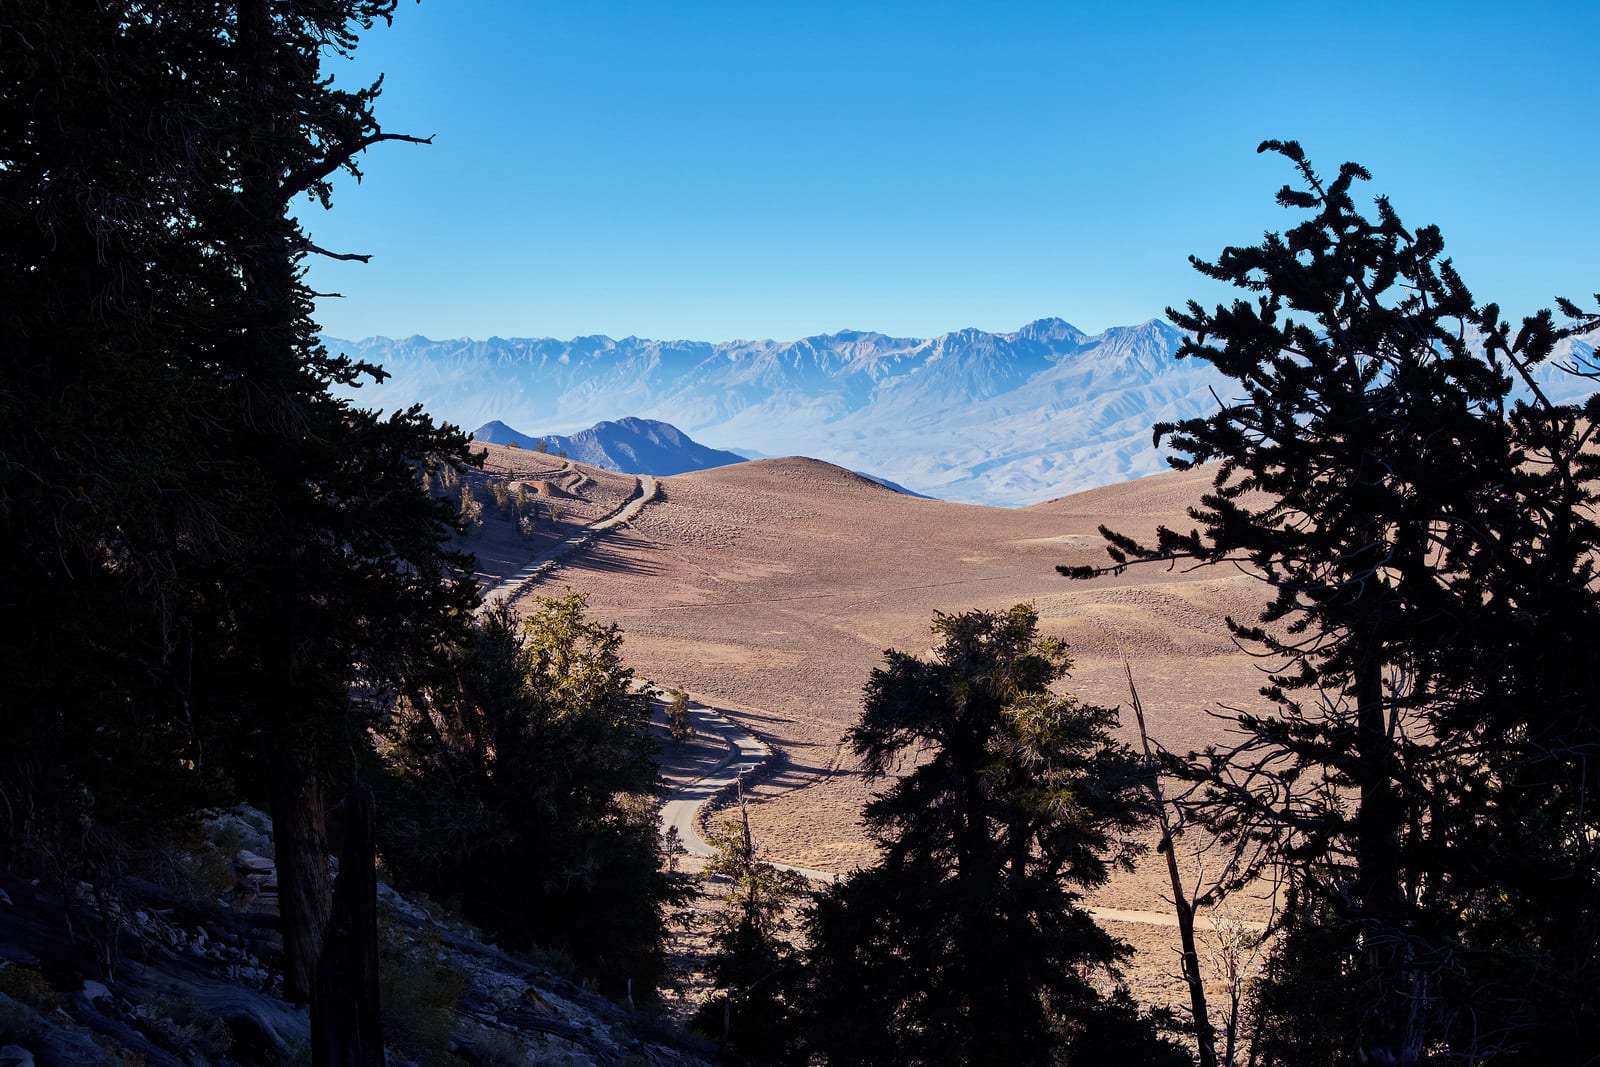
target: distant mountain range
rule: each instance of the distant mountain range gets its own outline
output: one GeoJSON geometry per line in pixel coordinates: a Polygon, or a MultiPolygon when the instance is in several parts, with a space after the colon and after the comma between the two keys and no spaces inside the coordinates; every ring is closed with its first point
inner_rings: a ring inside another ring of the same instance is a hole
{"type": "Polygon", "coordinates": [[[498,419],[485,424],[473,432],[474,440],[534,449],[542,442],[549,453],[563,453],[571,459],[601,468],[629,473],[664,476],[744,462],[746,458],[732,452],[710,448],[695,441],[668,423],[627,416],[615,421],[604,421],[569,436],[551,434],[542,436],[522,434],[498,419]]]}
{"type": "MultiPolygon", "coordinates": [[[[708,444],[774,455],[808,455],[893,481],[920,493],[957,501],[1011,505],[1027,504],[1165,469],[1164,457],[1150,443],[1153,423],[1209,413],[1230,385],[1205,362],[1173,359],[1183,335],[1159,319],[1091,335],[1051,317],[1000,335],[969,328],[924,340],[851,330],[794,341],[699,342],[609,338],[448,340],[369,338],[359,341],[325,338],[331,349],[384,366],[391,378],[354,394],[364,405],[391,410],[419,402],[437,417],[466,427],[494,421],[565,430],[628,414],[671,423],[708,444]]],[[[1588,395],[1591,383],[1546,368],[1541,368],[1545,389],[1561,396],[1588,395]]],[[[1567,355],[1593,355],[1593,338],[1567,343],[1567,355]]]]}

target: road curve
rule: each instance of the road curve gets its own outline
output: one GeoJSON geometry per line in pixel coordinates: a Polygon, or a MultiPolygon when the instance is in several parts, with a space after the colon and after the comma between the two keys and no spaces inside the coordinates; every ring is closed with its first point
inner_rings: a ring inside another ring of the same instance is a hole
{"type": "Polygon", "coordinates": [[[517,595],[525,585],[536,580],[566,557],[589,544],[599,534],[631,521],[659,492],[659,483],[654,476],[638,475],[633,495],[610,514],[590,523],[534,557],[518,571],[485,590],[482,599],[485,608],[498,601],[510,599],[517,595]]]}
{"type": "MultiPolygon", "coordinates": [[[[704,775],[671,791],[662,807],[660,820],[662,833],[666,835],[675,830],[680,843],[689,854],[704,857],[713,856],[713,850],[700,833],[698,823],[701,807],[726,790],[734,788],[742,776],[752,773],[773,756],[770,747],[732,722],[718,710],[692,701],[690,707],[696,731],[701,735],[720,738],[729,748],[725,756],[704,775]]],[[[836,874],[780,863],[772,863],[777,868],[796,872],[811,880],[829,882],[836,880],[836,874]]]]}

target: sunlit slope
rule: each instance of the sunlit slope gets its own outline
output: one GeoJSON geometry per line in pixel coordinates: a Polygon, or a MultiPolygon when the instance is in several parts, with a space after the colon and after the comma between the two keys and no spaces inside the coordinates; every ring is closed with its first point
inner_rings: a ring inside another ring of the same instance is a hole
{"type": "Polygon", "coordinates": [[[1150,566],[1080,584],[1056,575],[1055,564],[1102,561],[1099,523],[1135,530],[1177,520],[1207,482],[1204,475],[1161,475],[1018,511],[907,497],[827,463],[791,458],[759,461],[663,479],[661,495],[630,527],[614,532],[549,575],[543,587],[587,590],[594,612],[626,629],[628,657],[641,673],[745,713],[740,721],[772,741],[789,761],[783,772],[763,789],[758,819],[786,859],[816,867],[847,866],[868,857],[855,823],[866,790],[837,741],[858,714],[861,688],[887,648],[926,651],[932,614],[1035,602],[1048,632],[1068,640],[1079,663],[1072,684],[1091,698],[1113,703],[1123,700],[1122,654],[1133,660],[1156,733],[1172,747],[1191,747],[1215,736],[1216,725],[1204,712],[1216,700],[1248,700],[1260,679],[1229,639],[1221,617],[1257,611],[1261,587],[1233,570],[1184,573],[1150,566]]]}

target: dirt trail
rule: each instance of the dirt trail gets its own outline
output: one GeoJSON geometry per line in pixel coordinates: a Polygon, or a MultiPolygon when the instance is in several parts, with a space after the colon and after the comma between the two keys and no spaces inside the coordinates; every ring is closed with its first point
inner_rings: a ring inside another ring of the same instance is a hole
{"type": "MultiPolygon", "coordinates": [[[[663,805],[661,813],[662,834],[676,833],[679,841],[690,855],[708,857],[715,853],[699,831],[699,815],[703,806],[727,790],[735,787],[743,776],[754,772],[773,756],[770,747],[732,722],[718,710],[699,703],[691,703],[690,708],[697,733],[721,738],[728,747],[727,754],[705,774],[672,790],[663,805]]],[[[781,863],[773,863],[781,869],[790,870],[816,881],[832,882],[837,877],[832,873],[781,863]]]]}
{"type": "Polygon", "coordinates": [[[570,535],[550,548],[536,555],[522,568],[485,591],[483,601],[485,606],[504,600],[509,601],[522,592],[524,587],[541,577],[561,561],[592,542],[599,534],[631,521],[659,493],[659,483],[652,475],[635,476],[635,492],[613,512],[588,524],[580,531],[570,535]]]}

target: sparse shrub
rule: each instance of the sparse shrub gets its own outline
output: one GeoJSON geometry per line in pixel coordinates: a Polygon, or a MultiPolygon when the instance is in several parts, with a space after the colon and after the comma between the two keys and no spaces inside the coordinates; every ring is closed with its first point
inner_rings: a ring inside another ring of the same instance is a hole
{"type": "MultiPolygon", "coordinates": [[[[480,1025],[475,1027],[470,1040],[471,1052],[482,1067],[523,1067],[531,1062],[526,1046],[513,1035],[502,1030],[480,1025]]],[[[542,1057],[538,1063],[547,1062],[542,1057]]]]}
{"type": "Polygon", "coordinates": [[[547,442],[543,440],[539,440],[535,446],[537,452],[541,454],[547,454],[549,450],[547,442]]]}
{"type": "Polygon", "coordinates": [[[13,963],[0,967],[0,993],[25,1006],[47,1013],[61,1006],[65,1000],[39,971],[13,963]]]}
{"type": "Polygon", "coordinates": [[[682,689],[674,688],[670,690],[667,711],[669,734],[675,743],[683,744],[693,740],[696,735],[696,731],[689,707],[688,695],[682,689]]]}
{"type": "Polygon", "coordinates": [[[511,516],[515,514],[513,496],[507,478],[492,478],[489,483],[497,510],[503,515],[511,516]]]}
{"type": "Polygon", "coordinates": [[[179,997],[161,997],[147,1006],[154,1028],[166,1045],[191,1059],[198,1058],[203,1062],[211,1062],[229,1051],[232,1045],[232,1033],[222,1019],[197,1007],[193,1001],[179,997]]]}
{"type": "Polygon", "coordinates": [[[436,938],[420,935],[415,941],[395,931],[391,925],[380,924],[380,993],[385,1043],[409,1059],[428,1064],[454,1062],[449,1052],[457,1005],[466,988],[467,974],[448,960],[436,938]]]}
{"type": "Polygon", "coordinates": [[[533,537],[537,523],[537,508],[525,483],[518,483],[514,493],[514,508],[520,533],[525,538],[533,537]]]}
{"type": "Polygon", "coordinates": [[[37,1016],[36,1010],[27,1004],[4,993],[0,993],[0,1044],[16,1043],[25,1040],[37,1016]]]}
{"type": "Polygon", "coordinates": [[[229,855],[235,854],[247,845],[247,838],[244,832],[235,822],[223,819],[209,827],[211,842],[222,852],[229,855]]]}
{"type": "Polygon", "coordinates": [[[470,484],[463,482],[460,486],[460,520],[464,525],[473,526],[479,526],[483,523],[482,505],[475,497],[470,484]]]}
{"type": "Polygon", "coordinates": [[[144,874],[171,889],[183,899],[193,902],[215,902],[231,894],[238,882],[232,859],[240,849],[249,845],[240,827],[224,821],[212,826],[198,824],[185,828],[155,852],[144,866],[144,874]]]}

